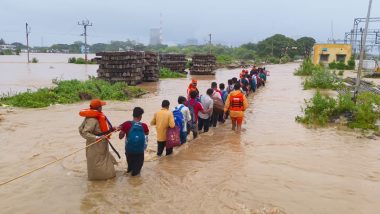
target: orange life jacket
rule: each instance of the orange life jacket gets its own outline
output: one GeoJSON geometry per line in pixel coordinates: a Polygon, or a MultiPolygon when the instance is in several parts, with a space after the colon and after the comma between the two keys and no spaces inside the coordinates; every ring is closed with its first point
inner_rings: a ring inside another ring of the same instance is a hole
{"type": "Polygon", "coordinates": [[[197,87],[192,85],[193,84],[189,84],[187,92],[188,96],[189,97],[190,97],[190,93],[193,91],[197,91],[198,93],[198,91],[197,87]]]}
{"type": "Polygon", "coordinates": [[[244,97],[243,93],[239,92],[241,93],[235,94],[237,95],[232,95],[231,93],[230,98],[230,108],[228,108],[232,111],[243,111],[244,109],[244,97]]]}
{"type": "Polygon", "coordinates": [[[109,123],[108,125],[106,117],[103,113],[96,110],[90,109],[84,109],[79,112],[79,114],[80,116],[88,118],[95,118],[98,120],[101,132],[104,133],[105,133],[110,130],[109,123]]]}

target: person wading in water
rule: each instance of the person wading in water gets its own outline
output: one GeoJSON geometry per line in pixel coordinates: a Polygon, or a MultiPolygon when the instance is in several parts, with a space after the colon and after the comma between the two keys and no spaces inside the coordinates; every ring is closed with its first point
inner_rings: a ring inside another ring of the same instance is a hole
{"type": "Polygon", "coordinates": [[[108,145],[109,141],[105,136],[116,129],[110,127],[110,125],[102,111],[102,106],[106,105],[106,102],[99,100],[101,99],[96,99],[91,101],[89,109],[85,109],[80,111],[80,116],[85,117],[83,122],[79,128],[79,132],[82,137],[87,140],[86,145],[93,143],[100,138],[101,140],[100,142],[86,148],[87,167],[88,175],[88,180],[104,180],[109,179],[115,177],[115,169],[114,167],[117,163],[115,159],[109,151],[108,145]]]}
{"type": "Polygon", "coordinates": [[[234,91],[231,92],[228,96],[225,105],[224,112],[226,113],[229,109],[229,113],[232,123],[232,130],[236,130],[236,126],[237,127],[237,131],[240,132],[244,116],[244,112],[248,107],[248,102],[246,96],[241,92],[239,83],[236,83],[234,87],[234,91]]]}

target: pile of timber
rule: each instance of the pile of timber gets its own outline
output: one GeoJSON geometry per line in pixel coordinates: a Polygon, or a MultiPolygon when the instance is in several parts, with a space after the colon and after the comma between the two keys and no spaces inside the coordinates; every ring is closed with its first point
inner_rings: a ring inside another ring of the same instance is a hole
{"type": "Polygon", "coordinates": [[[192,58],[192,65],[190,69],[190,74],[195,75],[213,75],[215,74],[216,64],[216,58],[214,55],[206,54],[194,54],[192,58]]]}
{"type": "Polygon", "coordinates": [[[148,82],[154,82],[159,80],[159,75],[160,77],[159,71],[159,67],[158,60],[159,62],[158,54],[154,52],[145,52],[145,68],[143,72],[143,81],[148,82]]]}
{"type": "Polygon", "coordinates": [[[174,72],[185,73],[187,72],[185,71],[187,62],[186,58],[184,54],[175,54],[161,53],[160,56],[160,68],[165,68],[169,69],[174,72]]]}
{"type": "Polygon", "coordinates": [[[104,52],[96,53],[96,56],[100,56],[101,58],[96,60],[99,65],[99,69],[97,70],[98,78],[105,80],[112,83],[119,82],[125,82],[129,85],[135,85],[139,84],[143,81],[157,81],[159,77],[159,72],[157,55],[155,53],[149,52],[148,53],[135,51],[128,51],[124,52],[104,52]]]}

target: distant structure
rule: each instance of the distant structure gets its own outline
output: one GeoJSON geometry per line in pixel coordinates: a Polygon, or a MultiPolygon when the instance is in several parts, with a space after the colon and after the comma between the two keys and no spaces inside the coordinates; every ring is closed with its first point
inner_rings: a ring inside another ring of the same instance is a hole
{"type": "Polygon", "coordinates": [[[89,20],[82,20],[82,23],[78,22],[78,26],[79,25],[83,26],[84,30],[84,33],[80,35],[83,36],[84,36],[85,43],[84,47],[85,61],[87,62],[88,59],[87,58],[88,51],[87,38],[87,27],[92,26],[92,23],[89,22],[89,20]]]}
{"type": "Polygon", "coordinates": [[[186,46],[194,45],[198,45],[198,40],[194,38],[189,38],[191,39],[187,39],[185,43],[186,46]]]}
{"type": "Polygon", "coordinates": [[[161,33],[160,28],[154,28],[150,29],[150,45],[160,45],[162,44],[161,37],[161,33]]]}
{"type": "Polygon", "coordinates": [[[350,44],[315,44],[313,50],[313,63],[316,64],[323,63],[325,64],[333,62],[343,62],[347,64],[352,55],[352,45],[350,44]]]}
{"type": "Polygon", "coordinates": [[[163,17],[161,12],[160,14],[160,27],[158,28],[154,28],[150,29],[150,45],[159,45],[163,44],[163,17]]]}

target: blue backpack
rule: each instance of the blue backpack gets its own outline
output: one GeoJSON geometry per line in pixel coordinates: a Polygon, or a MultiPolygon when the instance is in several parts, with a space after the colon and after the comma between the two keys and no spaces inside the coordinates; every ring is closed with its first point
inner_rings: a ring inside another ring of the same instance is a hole
{"type": "Polygon", "coordinates": [[[179,108],[175,107],[174,111],[173,112],[175,123],[176,126],[179,127],[181,132],[182,132],[184,127],[183,128],[184,119],[183,115],[181,111],[184,106],[183,105],[179,108]]]}
{"type": "Polygon", "coordinates": [[[139,154],[144,153],[145,143],[145,135],[143,127],[141,122],[137,122],[131,121],[132,125],[132,126],[128,134],[128,136],[126,139],[125,149],[128,154],[139,154]]]}

